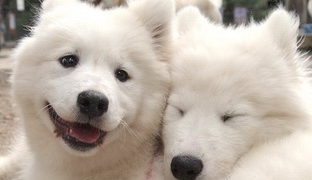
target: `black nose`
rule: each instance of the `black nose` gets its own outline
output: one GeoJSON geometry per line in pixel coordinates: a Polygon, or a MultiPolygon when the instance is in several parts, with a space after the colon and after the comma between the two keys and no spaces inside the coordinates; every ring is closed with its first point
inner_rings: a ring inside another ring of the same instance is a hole
{"type": "Polygon", "coordinates": [[[195,180],[196,178],[201,172],[203,168],[203,164],[201,160],[195,157],[191,156],[175,156],[172,160],[171,165],[171,169],[173,176],[180,180],[195,180]]]}
{"type": "Polygon", "coordinates": [[[105,95],[97,91],[89,90],[90,91],[85,91],[81,93],[78,95],[77,104],[80,110],[80,112],[86,115],[90,118],[93,118],[101,116],[108,110],[109,101],[105,95]]]}

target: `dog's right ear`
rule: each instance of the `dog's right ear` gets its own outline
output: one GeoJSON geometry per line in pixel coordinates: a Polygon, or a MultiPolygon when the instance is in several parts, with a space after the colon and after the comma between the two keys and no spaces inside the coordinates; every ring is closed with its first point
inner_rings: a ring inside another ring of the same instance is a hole
{"type": "Polygon", "coordinates": [[[177,15],[177,26],[179,34],[182,34],[191,30],[200,28],[201,26],[205,26],[205,24],[207,24],[208,19],[203,15],[202,15],[200,11],[197,7],[193,6],[189,6],[180,10],[177,15]]]}
{"type": "MultiPolygon", "coordinates": [[[[134,12],[144,27],[146,29],[149,31],[153,39],[154,48],[159,52],[157,53],[164,55],[167,53],[168,47],[167,47],[171,40],[171,35],[172,27],[171,27],[175,12],[175,4],[173,0],[137,0],[129,2],[129,7],[130,11],[134,12]]],[[[161,57],[162,58],[165,56],[161,57]]]]}
{"type": "Polygon", "coordinates": [[[290,54],[294,55],[297,49],[297,40],[299,28],[299,18],[295,16],[295,15],[280,7],[272,12],[268,18],[264,23],[264,28],[268,35],[269,34],[275,43],[284,51],[286,55],[290,55],[290,54]]]}
{"type": "Polygon", "coordinates": [[[42,4],[42,7],[43,11],[48,11],[54,9],[56,7],[66,4],[76,2],[79,0],[44,0],[42,4]]]}

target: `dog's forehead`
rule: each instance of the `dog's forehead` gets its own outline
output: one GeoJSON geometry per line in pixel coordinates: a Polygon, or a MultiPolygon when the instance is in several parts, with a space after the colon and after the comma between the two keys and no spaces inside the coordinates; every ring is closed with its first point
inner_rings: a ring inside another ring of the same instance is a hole
{"type": "Polygon", "coordinates": [[[62,15],[63,11],[59,12],[54,12],[47,15],[43,15],[39,25],[35,28],[34,35],[50,42],[48,48],[58,48],[58,46],[68,46],[68,49],[72,49],[77,50],[81,49],[85,50],[90,50],[90,53],[97,51],[103,51],[104,50],[126,52],[139,44],[143,44],[149,40],[144,34],[147,34],[146,30],[138,24],[137,18],[131,13],[123,9],[116,9],[116,11],[106,11],[94,9],[87,9],[85,14],[84,11],[77,13],[70,13],[63,17],[62,15]]]}
{"type": "MultiPolygon", "coordinates": [[[[232,61],[217,62],[217,61],[204,61],[199,62],[194,59],[192,63],[186,63],[182,64],[178,67],[173,68],[172,77],[173,84],[172,89],[173,94],[177,97],[183,97],[183,104],[196,105],[196,106],[209,105],[216,106],[219,104],[231,102],[236,102],[237,104],[247,102],[253,102],[249,104],[255,108],[259,108],[279,102],[289,94],[288,89],[289,84],[285,75],[285,68],[283,64],[268,64],[267,61],[262,59],[262,57],[254,57],[254,59],[248,59],[253,57],[249,54],[244,58],[231,59],[232,61]],[[266,101],[266,99],[271,99],[271,101],[266,101]]],[[[180,102],[179,98],[172,98],[179,102],[180,102]]],[[[263,109],[264,114],[266,109],[263,109]]]]}
{"type": "Polygon", "coordinates": [[[190,39],[187,37],[181,37],[178,43],[179,43],[183,46],[176,51],[172,65],[173,82],[177,87],[181,86],[200,87],[199,89],[212,87],[229,88],[238,84],[246,86],[248,84],[255,86],[257,85],[261,86],[260,80],[265,76],[271,76],[270,81],[278,79],[282,71],[287,71],[287,68],[283,68],[285,64],[279,53],[272,44],[270,40],[264,42],[260,41],[261,37],[258,33],[249,32],[255,30],[254,26],[253,28],[241,30],[232,30],[224,36],[214,37],[208,35],[208,37],[203,37],[195,42],[184,43],[190,39]],[[189,82],[184,84],[183,82],[189,82]]]}
{"type": "Polygon", "coordinates": [[[76,32],[80,31],[81,32],[87,31],[85,33],[86,37],[91,30],[104,32],[111,30],[119,30],[118,32],[122,32],[123,29],[125,30],[130,27],[136,23],[135,18],[132,14],[124,9],[119,9],[108,11],[92,8],[86,8],[79,11],[75,11],[67,13],[67,11],[62,9],[55,11],[41,14],[43,15],[39,22],[39,28],[59,27],[61,29],[66,29],[70,31],[76,32]],[[122,24],[124,28],[120,28],[122,24]]]}
{"type": "Polygon", "coordinates": [[[251,53],[242,54],[239,56],[231,56],[231,53],[220,53],[220,56],[211,56],[208,54],[204,54],[201,56],[194,56],[185,60],[181,59],[176,59],[177,63],[172,66],[172,72],[173,92],[187,96],[187,94],[191,94],[193,96],[192,99],[199,97],[198,99],[204,99],[200,97],[206,97],[208,99],[212,99],[208,97],[216,96],[224,98],[245,97],[256,96],[259,91],[264,90],[263,88],[265,84],[268,89],[270,85],[275,86],[271,82],[277,82],[278,78],[274,76],[274,72],[268,70],[275,67],[267,65],[261,57],[253,57],[251,53]],[[192,94],[197,94],[199,96],[194,96],[192,94]],[[272,76],[272,79],[268,76],[272,76]]]}

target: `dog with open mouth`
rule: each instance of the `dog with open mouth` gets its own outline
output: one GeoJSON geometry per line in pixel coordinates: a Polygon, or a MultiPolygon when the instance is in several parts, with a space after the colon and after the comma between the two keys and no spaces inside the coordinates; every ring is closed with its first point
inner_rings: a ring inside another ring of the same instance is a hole
{"type": "Polygon", "coordinates": [[[174,14],[174,3],[170,0],[143,0],[130,3],[128,7],[123,7],[105,10],[93,6],[87,3],[76,0],[45,0],[36,26],[32,28],[31,35],[23,39],[17,47],[14,57],[17,63],[12,77],[14,96],[20,109],[23,124],[25,141],[22,146],[17,147],[19,155],[13,155],[11,159],[5,161],[0,159],[0,176],[4,169],[8,169],[15,164],[19,164],[21,170],[19,179],[26,180],[113,180],[129,180],[162,179],[160,173],[153,169],[161,170],[157,167],[156,156],[159,146],[159,133],[169,87],[169,74],[166,61],[170,50],[170,34],[171,20],[174,14]]]}

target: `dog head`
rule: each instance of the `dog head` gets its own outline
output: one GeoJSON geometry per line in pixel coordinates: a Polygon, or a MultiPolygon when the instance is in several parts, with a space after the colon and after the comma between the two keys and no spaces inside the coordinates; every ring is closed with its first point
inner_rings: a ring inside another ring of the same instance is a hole
{"type": "Polygon", "coordinates": [[[309,97],[311,93],[305,89],[304,80],[305,75],[301,65],[299,56],[296,52],[298,21],[285,11],[281,9],[277,10],[263,23],[235,28],[227,28],[207,22],[195,8],[186,8],[180,12],[177,19],[178,23],[178,36],[175,42],[175,49],[171,66],[172,70],[172,91],[168,101],[169,105],[166,111],[164,126],[165,155],[166,173],[167,179],[196,180],[206,180],[225,179],[238,160],[252,147],[266,140],[273,139],[291,132],[296,129],[305,127],[303,121],[307,120],[308,105],[304,97],[309,97]]]}
{"type": "Polygon", "coordinates": [[[17,63],[13,78],[13,87],[15,96],[24,117],[27,134],[30,138],[30,143],[35,146],[40,142],[52,143],[56,140],[61,142],[68,151],[78,153],[95,152],[99,148],[117,140],[128,129],[140,139],[148,138],[145,133],[156,134],[159,128],[161,113],[164,107],[169,84],[169,75],[165,61],[169,50],[170,22],[174,12],[173,1],[159,0],[151,2],[145,0],[133,2],[127,8],[123,7],[105,11],[83,2],[72,0],[45,0],[37,24],[33,29],[30,37],[24,38],[16,50],[15,57],[17,63]]]}

